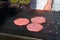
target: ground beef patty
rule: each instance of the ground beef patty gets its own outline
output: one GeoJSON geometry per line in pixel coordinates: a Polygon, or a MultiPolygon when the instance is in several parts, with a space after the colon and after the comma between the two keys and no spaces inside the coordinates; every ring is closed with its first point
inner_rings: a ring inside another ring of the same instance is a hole
{"type": "Polygon", "coordinates": [[[45,23],[46,21],[45,17],[33,17],[32,19],[31,17],[31,22],[36,23],[45,23]]]}
{"type": "Polygon", "coordinates": [[[25,18],[18,18],[14,20],[14,24],[17,25],[21,26],[26,25],[29,23],[29,19],[25,18]]]}
{"type": "Polygon", "coordinates": [[[44,27],[40,24],[36,23],[31,23],[26,26],[28,30],[34,32],[38,32],[42,30],[43,28],[44,27]]]}

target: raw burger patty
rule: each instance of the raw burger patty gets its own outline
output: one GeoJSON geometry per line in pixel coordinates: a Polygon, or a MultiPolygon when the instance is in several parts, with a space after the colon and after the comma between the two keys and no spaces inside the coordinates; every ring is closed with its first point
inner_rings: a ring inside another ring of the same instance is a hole
{"type": "Polygon", "coordinates": [[[30,22],[29,21],[27,18],[17,18],[19,19],[14,20],[14,24],[17,25],[21,26],[26,25],[30,22]]]}
{"type": "Polygon", "coordinates": [[[34,32],[38,32],[42,30],[43,28],[44,27],[40,24],[36,23],[31,23],[26,26],[28,30],[34,32]]]}
{"type": "Polygon", "coordinates": [[[38,23],[45,23],[46,21],[45,17],[33,17],[32,19],[31,17],[31,22],[38,23]]]}

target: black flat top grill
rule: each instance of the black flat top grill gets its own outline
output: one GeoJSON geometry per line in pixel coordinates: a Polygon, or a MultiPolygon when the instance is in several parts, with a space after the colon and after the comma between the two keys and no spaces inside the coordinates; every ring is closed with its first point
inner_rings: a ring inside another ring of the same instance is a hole
{"type": "Polygon", "coordinates": [[[59,40],[60,38],[60,12],[51,12],[37,13],[24,11],[19,12],[21,13],[16,13],[18,14],[13,17],[8,19],[5,23],[6,24],[3,24],[0,28],[0,32],[5,33],[11,34],[24,36],[36,38],[47,39],[53,39],[51,40],[55,39],[53,40],[59,40]],[[41,24],[45,27],[44,28],[42,31],[35,33],[37,32],[31,32],[27,30],[25,26],[23,27],[21,27],[14,25],[13,20],[17,18],[22,18],[20,17],[25,18],[31,19],[29,18],[35,17],[36,16],[41,16],[45,17],[47,21],[45,22],[47,23],[41,24]],[[50,34],[48,30],[51,30],[52,32],[50,34]]]}

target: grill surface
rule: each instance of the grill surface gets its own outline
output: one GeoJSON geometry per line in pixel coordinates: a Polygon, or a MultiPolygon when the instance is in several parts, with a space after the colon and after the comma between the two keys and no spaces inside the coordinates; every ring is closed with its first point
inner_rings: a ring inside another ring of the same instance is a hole
{"type": "Polygon", "coordinates": [[[59,37],[60,33],[60,12],[50,12],[38,13],[30,12],[22,11],[19,13],[17,13],[17,15],[13,17],[6,21],[7,22],[0,27],[0,32],[11,34],[17,35],[26,36],[37,38],[45,39],[58,40],[60,39],[60,35],[59,37]],[[45,27],[44,28],[42,31],[35,33],[37,32],[31,32],[27,30],[25,26],[21,27],[17,26],[13,23],[13,20],[17,18],[22,18],[20,17],[25,18],[31,19],[29,18],[31,18],[36,16],[41,16],[45,17],[47,21],[45,22],[47,23],[41,24],[45,27]]]}

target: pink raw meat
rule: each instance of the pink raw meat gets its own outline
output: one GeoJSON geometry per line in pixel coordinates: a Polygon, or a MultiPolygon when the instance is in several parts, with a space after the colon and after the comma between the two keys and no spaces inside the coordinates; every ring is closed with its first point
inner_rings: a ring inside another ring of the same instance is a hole
{"type": "Polygon", "coordinates": [[[26,25],[29,23],[29,19],[25,18],[16,18],[18,19],[14,20],[14,24],[17,25],[21,26],[26,25]]]}
{"type": "Polygon", "coordinates": [[[28,30],[34,32],[38,32],[42,30],[43,28],[44,27],[40,24],[36,23],[31,23],[26,26],[28,30]]]}
{"type": "Polygon", "coordinates": [[[31,22],[36,23],[45,23],[46,21],[45,17],[33,17],[32,19],[31,17],[31,22]]]}

